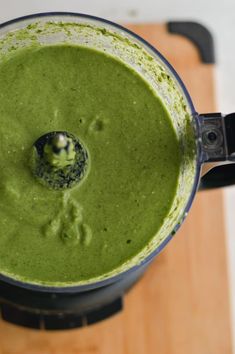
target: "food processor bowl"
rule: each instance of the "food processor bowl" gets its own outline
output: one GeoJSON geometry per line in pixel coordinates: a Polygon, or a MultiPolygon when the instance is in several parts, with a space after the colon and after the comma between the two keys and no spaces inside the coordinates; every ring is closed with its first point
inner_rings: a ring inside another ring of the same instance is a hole
{"type": "Polygon", "coordinates": [[[169,212],[160,230],[144,249],[137,255],[117,269],[101,277],[74,284],[55,286],[28,283],[12,277],[8,274],[0,274],[0,305],[2,316],[5,320],[30,327],[39,328],[56,329],[76,327],[95,322],[116,312],[121,308],[121,299],[124,293],[138,280],[154,257],[161,251],[173,236],[187,215],[199,185],[201,168],[204,163],[214,161],[234,161],[234,118],[233,114],[226,116],[220,114],[200,115],[195,111],[191,98],[179,76],[165,58],[153,47],[143,39],[123,27],[106,20],[87,15],[71,13],[43,13],[19,18],[0,25],[0,63],[15,52],[32,45],[42,46],[62,44],[63,43],[83,46],[100,51],[120,60],[140,74],[148,83],[162,101],[169,113],[180,145],[182,160],[176,196],[169,212]]]}

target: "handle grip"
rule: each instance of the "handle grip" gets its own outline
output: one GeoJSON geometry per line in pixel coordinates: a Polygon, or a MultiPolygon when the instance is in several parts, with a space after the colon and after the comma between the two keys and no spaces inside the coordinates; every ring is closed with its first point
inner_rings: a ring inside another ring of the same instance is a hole
{"type": "Polygon", "coordinates": [[[201,178],[200,189],[207,189],[227,186],[230,185],[235,184],[235,113],[224,115],[220,113],[210,113],[206,114],[201,114],[198,116],[199,130],[199,140],[201,143],[202,152],[201,157],[201,163],[220,162],[220,164],[214,167],[201,178]]]}

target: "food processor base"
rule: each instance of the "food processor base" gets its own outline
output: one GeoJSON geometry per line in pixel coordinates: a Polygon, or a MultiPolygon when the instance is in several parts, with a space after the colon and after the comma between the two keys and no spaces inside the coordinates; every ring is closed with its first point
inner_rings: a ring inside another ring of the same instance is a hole
{"type": "Polygon", "coordinates": [[[47,314],[36,311],[31,311],[18,307],[13,304],[5,303],[1,304],[1,311],[2,319],[6,321],[17,325],[37,329],[55,330],[66,329],[70,329],[84,326],[96,323],[105,319],[119,312],[122,308],[122,298],[119,298],[111,303],[103,306],[102,307],[82,315],[75,313],[49,313],[47,314]]]}
{"type": "Polygon", "coordinates": [[[41,291],[37,287],[30,289],[12,284],[0,279],[0,314],[2,319],[13,324],[30,328],[51,330],[70,329],[90,325],[106,319],[122,310],[123,306],[123,296],[140,278],[146,269],[147,264],[139,267],[134,271],[108,285],[85,291],[77,291],[74,287],[71,291],[60,289],[60,291],[45,290],[41,291]]]}

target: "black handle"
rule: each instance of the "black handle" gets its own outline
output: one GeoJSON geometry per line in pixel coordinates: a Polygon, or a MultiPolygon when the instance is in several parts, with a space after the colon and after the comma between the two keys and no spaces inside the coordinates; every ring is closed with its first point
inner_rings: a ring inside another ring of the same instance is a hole
{"type": "Polygon", "coordinates": [[[199,124],[199,129],[202,151],[202,163],[215,162],[222,162],[222,165],[216,166],[208,172],[201,178],[200,189],[207,189],[227,186],[235,184],[235,113],[224,115],[220,113],[211,113],[207,114],[202,114],[198,116],[199,124]]]}

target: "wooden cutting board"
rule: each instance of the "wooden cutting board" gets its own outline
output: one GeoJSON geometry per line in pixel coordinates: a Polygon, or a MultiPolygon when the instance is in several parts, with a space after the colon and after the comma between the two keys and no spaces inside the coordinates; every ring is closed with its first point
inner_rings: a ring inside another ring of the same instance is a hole
{"type": "MultiPolygon", "coordinates": [[[[184,354],[232,354],[231,342],[230,313],[224,225],[222,190],[198,192],[188,218],[173,240],[153,263],[142,280],[134,287],[126,297],[124,311],[110,319],[95,325],[81,329],[58,332],[42,332],[20,328],[0,321],[0,354],[184,354]]],[[[202,63],[195,45],[183,36],[168,33],[165,25],[133,25],[129,27],[157,47],[168,59],[180,74],[193,98],[196,108],[200,112],[212,111],[216,109],[215,105],[213,65],[202,63]]]]}

